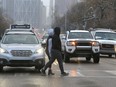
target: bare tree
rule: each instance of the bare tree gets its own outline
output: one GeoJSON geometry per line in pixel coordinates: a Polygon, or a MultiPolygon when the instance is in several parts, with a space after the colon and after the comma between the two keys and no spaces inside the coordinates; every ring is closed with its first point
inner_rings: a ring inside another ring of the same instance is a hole
{"type": "Polygon", "coordinates": [[[86,0],[87,6],[88,7],[93,7],[94,10],[95,20],[90,20],[93,21],[94,24],[95,22],[96,26],[94,27],[98,27],[111,28],[116,28],[115,24],[116,22],[115,23],[116,15],[115,17],[116,14],[114,2],[116,3],[116,1],[114,0],[90,0],[88,3],[88,0],[86,0]]]}
{"type": "MultiPolygon", "coordinates": [[[[68,11],[66,15],[67,15],[67,25],[68,29],[66,30],[75,29],[88,29],[92,27],[93,28],[99,27],[104,28],[110,28],[115,29],[116,27],[116,0],[85,0],[85,2],[79,3],[78,3],[75,5],[69,10],[68,11]]],[[[59,21],[58,25],[60,26],[64,25],[64,17],[56,19],[58,20],[57,22],[59,21]]]]}
{"type": "MultiPolygon", "coordinates": [[[[11,22],[8,18],[9,17],[4,16],[1,8],[0,11],[0,36],[2,36],[5,30],[5,29],[9,28],[9,26],[11,22]]],[[[13,22],[13,21],[12,20],[12,22],[13,22]]]]}

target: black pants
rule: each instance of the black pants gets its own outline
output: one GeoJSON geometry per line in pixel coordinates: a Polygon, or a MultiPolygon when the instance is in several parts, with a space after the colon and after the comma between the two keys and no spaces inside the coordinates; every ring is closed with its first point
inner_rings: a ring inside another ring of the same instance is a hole
{"type": "MultiPolygon", "coordinates": [[[[46,52],[46,53],[47,54],[49,61],[51,57],[50,57],[49,53],[46,52]]],[[[51,66],[50,64],[49,69],[51,69],[52,65],[51,66]]]]}
{"type": "Polygon", "coordinates": [[[51,57],[48,63],[44,66],[44,70],[46,70],[49,66],[50,68],[51,64],[56,60],[54,59],[57,59],[59,66],[59,67],[61,71],[62,74],[64,71],[63,64],[62,55],[60,51],[52,49],[51,52],[51,57]]]}

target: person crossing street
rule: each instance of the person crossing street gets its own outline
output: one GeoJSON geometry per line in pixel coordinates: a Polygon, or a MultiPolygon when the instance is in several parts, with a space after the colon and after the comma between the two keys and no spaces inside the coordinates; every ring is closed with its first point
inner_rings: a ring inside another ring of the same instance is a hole
{"type": "MultiPolygon", "coordinates": [[[[49,60],[50,60],[51,56],[51,52],[52,44],[52,37],[54,33],[53,29],[49,29],[48,31],[48,35],[49,35],[46,42],[46,50],[45,51],[47,55],[49,60]]],[[[52,71],[51,67],[52,65],[49,66],[48,75],[54,75],[54,73],[52,71]]]]}
{"type": "Polygon", "coordinates": [[[58,27],[57,26],[54,30],[54,34],[52,38],[52,46],[51,53],[51,57],[49,61],[47,63],[41,70],[42,75],[46,75],[46,72],[45,72],[48,67],[50,67],[55,60],[56,59],[57,59],[61,73],[62,76],[66,76],[70,73],[66,73],[64,70],[62,57],[61,48],[61,41],[59,36],[60,34],[60,28],[58,27]]]}

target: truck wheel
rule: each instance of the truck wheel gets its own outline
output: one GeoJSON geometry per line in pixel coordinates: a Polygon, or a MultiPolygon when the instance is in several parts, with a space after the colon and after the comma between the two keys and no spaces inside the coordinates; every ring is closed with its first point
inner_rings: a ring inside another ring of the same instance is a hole
{"type": "Polygon", "coordinates": [[[70,62],[70,58],[67,52],[65,52],[64,55],[64,61],[65,63],[69,63],[70,62]]]}
{"type": "Polygon", "coordinates": [[[112,56],[112,54],[109,54],[108,57],[111,58],[112,56]]]}
{"type": "Polygon", "coordinates": [[[97,54],[93,54],[93,62],[95,63],[99,63],[100,59],[100,57],[99,53],[95,53],[97,54]]]}
{"type": "Polygon", "coordinates": [[[91,60],[91,56],[87,57],[86,56],[86,61],[90,61],[91,60]]]}
{"type": "Polygon", "coordinates": [[[0,72],[4,71],[3,70],[3,66],[0,66],[0,72]]]}

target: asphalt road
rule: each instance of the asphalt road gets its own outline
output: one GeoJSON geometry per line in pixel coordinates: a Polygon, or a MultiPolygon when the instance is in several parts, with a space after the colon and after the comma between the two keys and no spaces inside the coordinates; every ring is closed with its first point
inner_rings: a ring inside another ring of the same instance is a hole
{"type": "Polygon", "coordinates": [[[101,57],[100,63],[99,64],[95,64],[91,62],[87,62],[86,63],[85,58],[76,58],[72,59],[70,63],[64,63],[64,67],[66,72],[69,72],[69,76],[66,76],[64,77],[60,75],[60,72],[57,61],[54,62],[53,67],[53,72],[56,74],[53,76],[42,76],[39,72],[34,70],[34,67],[14,67],[6,67],[4,68],[4,72],[0,73],[0,87],[116,87],[116,58],[113,58],[101,57]]]}

